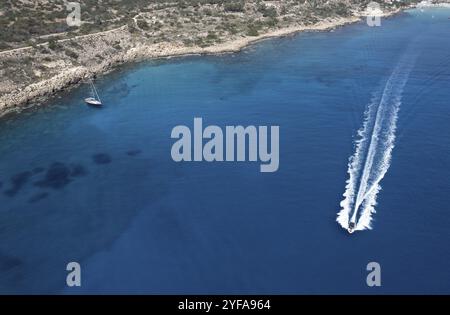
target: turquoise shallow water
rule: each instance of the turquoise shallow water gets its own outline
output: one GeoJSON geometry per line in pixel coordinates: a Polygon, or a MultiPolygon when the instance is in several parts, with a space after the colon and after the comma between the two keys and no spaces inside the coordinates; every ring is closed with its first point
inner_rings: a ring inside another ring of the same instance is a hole
{"type": "Polygon", "coordinates": [[[266,41],[250,47],[239,54],[154,61],[128,66],[97,80],[97,87],[106,106],[100,110],[86,107],[82,101],[88,91],[88,86],[81,86],[39,108],[3,118],[0,124],[0,293],[365,293],[450,293],[450,218],[449,213],[450,129],[450,54],[450,9],[433,9],[425,12],[411,11],[383,21],[381,27],[371,28],[361,23],[322,33],[305,33],[290,37],[266,41]],[[382,182],[372,229],[349,236],[335,221],[347,178],[348,159],[353,154],[356,137],[373,94],[381,88],[411,43],[419,56],[403,91],[391,166],[382,182]],[[172,128],[178,124],[192,126],[194,117],[202,117],[205,125],[280,125],[280,170],[275,173],[259,173],[259,163],[174,163],[170,156],[172,128]],[[81,262],[82,270],[82,288],[65,288],[66,264],[71,261],[81,262]],[[382,288],[369,288],[366,284],[366,265],[371,261],[380,262],[382,269],[382,288]]]}

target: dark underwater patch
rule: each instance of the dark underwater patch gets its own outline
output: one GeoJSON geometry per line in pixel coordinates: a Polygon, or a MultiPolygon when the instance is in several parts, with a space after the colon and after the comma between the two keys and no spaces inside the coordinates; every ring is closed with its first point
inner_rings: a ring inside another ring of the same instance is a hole
{"type": "Polygon", "coordinates": [[[73,177],[79,177],[84,176],[88,174],[88,172],[84,166],[80,164],[71,164],[71,171],[70,175],[73,177]]]}
{"type": "Polygon", "coordinates": [[[51,165],[47,171],[44,179],[35,183],[36,186],[43,187],[49,187],[55,189],[60,189],[64,187],[69,184],[71,180],[69,176],[70,176],[71,172],[69,168],[61,162],[56,162],[51,165]]]}
{"type": "Polygon", "coordinates": [[[108,164],[112,162],[112,160],[110,156],[108,154],[100,153],[101,154],[96,154],[92,156],[94,163],[101,165],[106,164],[108,164]]]}
{"type": "Polygon", "coordinates": [[[127,155],[132,156],[136,156],[142,153],[142,151],[138,149],[134,150],[127,151],[127,155]]]}
{"type": "Polygon", "coordinates": [[[41,173],[46,169],[42,167],[37,167],[35,168],[34,168],[32,172],[34,173],[32,174],[37,174],[41,173]]]}
{"type": "Polygon", "coordinates": [[[325,85],[327,87],[331,87],[333,85],[333,81],[324,77],[322,77],[318,76],[317,78],[316,76],[316,81],[323,85],[325,85]]]}
{"type": "Polygon", "coordinates": [[[23,186],[27,183],[30,178],[32,174],[31,172],[27,171],[25,171],[17,174],[11,177],[10,182],[11,180],[11,188],[6,191],[5,190],[5,195],[12,197],[13,196],[17,194],[23,186]]]}
{"type": "MultiPolygon", "coordinates": [[[[128,85],[128,84],[122,82],[113,87],[112,92],[115,95],[120,98],[124,98],[130,94],[131,89],[128,85]]],[[[133,88],[135,87],[134,85],[133,88]]]]}
{"type": "Polygon", "coordinates": [[[31,203],[35,203],[48,197],[49,195],[49,194],[45,192],[43,193],[38,193],[34,195],[30,198],[29,198],[28,202],[31,203]]]}
{"type": "Polygon", "coordinates": [[[5,272],[13,268],[21,265],[22,263],[22,261],[21,260],[17,258],[4,255],[0,253],[0,271],[5,272]]]}

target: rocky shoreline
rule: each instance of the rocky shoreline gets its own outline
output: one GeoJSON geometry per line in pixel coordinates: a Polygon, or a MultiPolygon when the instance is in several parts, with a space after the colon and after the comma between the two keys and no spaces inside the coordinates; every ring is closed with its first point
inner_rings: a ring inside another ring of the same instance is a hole
{"type": "MultiPolygon", "coordinates": [[[[155,44],[151,44],[137,43],[135,46],[128,49],[106,57],[105,60],[94,65],[84,66],[80,65],[70,67],[50,78],[33,83],[22,89],[20,88],[0,96],[0,116],[13,112],[17,112],[40,103],[53,95],[57,92],[76,85],[82,81],[97,75],[101,75],[110,71],[115,67],[122,64],[137,61],[156,58],[166,58],[191,55],[218,54],[238,52],[247,46],[253,43],[270,38],[286,36],[305,31],[325,31],[360,21],[363,15],[349,17],[323,21],[310,26],[294,26],[271,31],[258,36],[248,36],[235,39],[211,46],[207,47],[189,47],[179,43],[166,42],[155,44]]],[[[386,12],[383,16],[390,16],[398,13],[406,8],[386,12]]],[[[99,36],[110,36],[99,33],[92,35],[91,41],[97,40],[99,36]]],[[[123,30],[118,29],[117,32],[123,32],[123,30]]]]}

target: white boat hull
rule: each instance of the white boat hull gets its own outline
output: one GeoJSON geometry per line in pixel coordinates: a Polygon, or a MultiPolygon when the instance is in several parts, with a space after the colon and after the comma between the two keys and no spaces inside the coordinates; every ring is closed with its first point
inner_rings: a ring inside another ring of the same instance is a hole
{"type": "Polygon", "coordinates": [[[100,106],[103,104],[100,101],[93,98],[86,98],[85,101],[87,104],[95,106],[100,106]]]}

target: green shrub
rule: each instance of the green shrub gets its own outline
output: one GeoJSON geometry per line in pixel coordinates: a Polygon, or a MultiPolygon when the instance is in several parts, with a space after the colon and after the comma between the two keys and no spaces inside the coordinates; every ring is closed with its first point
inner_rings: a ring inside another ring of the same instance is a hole
{"type": "Polygon", "coordinates": [[[244,9],[245,5],[244,1],[238,1],[232,0],[234,1],[226,2],[224,5],[224,10],[227,12],[244,12],[244,9]]]}
{"type": "Polygon", "coordinates": [[[141,19],[137,20],[137,25],[140,29],[145,30],[149,30],[149,24],[144,20],[141,19]]]}
{"type": "Polygon", "coordinates": [[[259,35],[259,31],[257,26],[254,24],[250,24],[248,27],[248,29],[246,34],[249,36],[257,36],[259,35]]]}
{"type": "Polygon", "coordinates": [[[71,50],[67,49],[65,49],[65,54],[69,57],[74,59],[78,59],[79,55],[75,52],[71,50]]]}
{"type": "Polygon", "coordinates": [[[53,37],[52,39],[50,39],[48,43],[48,47],[49,49],[55,51],[62,47],[61,46],[53,37]]]}

